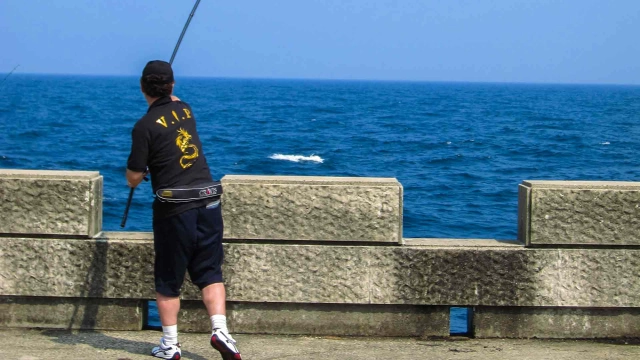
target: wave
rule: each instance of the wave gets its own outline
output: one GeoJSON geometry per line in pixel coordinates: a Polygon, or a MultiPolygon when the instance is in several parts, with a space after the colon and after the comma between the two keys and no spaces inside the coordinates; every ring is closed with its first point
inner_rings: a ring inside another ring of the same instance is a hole
{"type": "Polygon", "coordinates": [[[272,154],[269,158],[275,160],[282,160],[296,162],[306,161],[318,163],[323,163],[324,159],[316,155],[307,156],[299,155],[272,154]]]}

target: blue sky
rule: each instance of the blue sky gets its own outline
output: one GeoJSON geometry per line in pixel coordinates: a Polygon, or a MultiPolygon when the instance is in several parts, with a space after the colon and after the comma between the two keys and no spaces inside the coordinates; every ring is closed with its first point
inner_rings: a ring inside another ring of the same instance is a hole
{"type": "MultiPolygon", "coordinates": [[[[400,80],[431,81],[640,84],[640,1],[636,0],[255,0],[222,1],[202,0],[174,63],[177,76],[400,80]]],[[[147,59],[169,59],[184,24],[195,1],[144,0],[1,0],[0,5],[0,73],[7,73],[19,63],[18,73],[138,75],[147,59]]]]}

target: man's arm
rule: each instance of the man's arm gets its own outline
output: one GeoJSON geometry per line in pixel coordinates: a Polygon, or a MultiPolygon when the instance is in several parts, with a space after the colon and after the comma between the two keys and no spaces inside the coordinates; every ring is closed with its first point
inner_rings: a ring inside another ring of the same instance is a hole
{"type": "Polygon", "coordinates": [[[127,185],[132,188],[137,187],[147,174],[148,170],[147,163],[148,159],[149,133],[140,123],[137,123],[132,130],[132,140],[131,151],[127,162],[126,175],[127,185]]]}
{"type": "Polygon", "coordinates": [[[134,188],[138,186],[143,179],[146,174],[146,172],[141,172],[133,171],[127,168],[126,173],[127,185],[132,188],[134,188]]]}

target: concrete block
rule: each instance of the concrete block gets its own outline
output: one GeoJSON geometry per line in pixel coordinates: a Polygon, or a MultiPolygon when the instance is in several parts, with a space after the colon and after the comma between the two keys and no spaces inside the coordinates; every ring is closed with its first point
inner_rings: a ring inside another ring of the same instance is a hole
{"type": "Polygon", "coordinates": [[[640,269],[640,250],[618,249],[533,249],[521,247],[476,247],[462,248],[412,247],[407,246],[400,248],[377,248],[371,250],[369,275],[371,303],[476,306],[556,306],[579,307],[634,307],[640,305],[640,281],[635,275],[640,269]]]}
{"type": "Polygon", "coordinates": [[[153,240],[111,240],[107,236],[94,239],[17,238],[0,238],[0,295],[33,296],[148,299],[155,298],[153,279],[153,240]]]}
{"type": "Polygon", "coordinates": [[[477,307],[474,312],[474,335],[478,338],[546,338],[569,339],[640,337],[640,309],[636,308],[594,309],[566,308],[535,308],[523,307],[519,308],[507,307],[477,307]]]}
{"type": "Polygon", "coordinates": [[[143,301],[138,300],[112,299],[66,298],[38,297],[0,297],[0,327],[31,328],[35,327],[42,328],[99,330],[141,330],[143,323],[143,301]]]}
{"type": "Polygon", "coordinates": [[[250,176],[228,175],[221,179],[224,187],[223,206],[223,215],[225,223],[225,238],[246,240],[255,239],[286,240],[341,241],[391,242],[398,243],[402,241],[402,186],[395,178],[360,178],[281,176],[250,176]]]}
{"type": "MultiPolygon", "coordinates": [[[[234,333],[299,335],[342,336],[385,336],[426,337],[431,336],[444,337],[449,336],[449,307],[439,306],[379,305],[314,304],[229,302],[226,307],[229,330],[234,333]]],[[[201,302],[188,301],[182,304],[179,323],[181,331],[205,332],[210,331],[211,326],[206,310],[201,302]]]]}
{"type": "MultiPolygon", "coordinates": [[[[483,241],[479,244],[469,240],[469,247],[445,245],[422,246],[418,245],[392,246],[269,244],[250,244],[230,243],[224,245],[226,263],[223,267],[229,301],[245,302],[462,306],[586,307],[640,307],[640,250],[622,248],[566,249],[527,248],[513,244],[483,241]]],[[[106,233],[103,238],[82,240],[62,239],[0,238],[0,295],[153,299],[153,245],[151,240],[106,233]]],[[[186,281],[182,294],[185,300],[200,300],[200,291],[186,281]]]]}
{"type": "MultiPolygon", "coordinates": [[[[539,302],[538,291],[546,285],[538,279],[535,269],[553,253],[527,251],[524,247],[508,245],[501,247],[497,246],[485,247],[473,246],[469,247],[405,246],[400,248],[378,249],[371,249],[371,255],[369,273],[371,303],[441,305],[471,306],[479,304],[490,304],[501,305],[539,302]]],[[[555,280],[550,286],[556,286],[555,280]]]]}
{"type": "Polygon", "coordinates": [[[228,286],[228,299],[236,301],[267,302],[341,303],[354,303],[358,304],[369,303],[370,295],[369,246],[288,245],[260,244],[228,244],[225,248],[225,258],[226,264],[224,268],[228,286]]]}
{"type": "Polygon", "coordinates": [[[0,169],[0,215],[0,234],[49,235],[85,237],[93,237],[102,230],[102,193],[103,177],[97,172],[81,171],[10,170],[6,169],[0,169]]]}
{"type": "Polygon", "coordinates": [[[524,181],[520,187],[519,238],[529,246],[546,245],[634,246],[640,246],[640,182],[568,181],[524,181]],[[528,200],[526,204],[521,203],[528,200]]]}

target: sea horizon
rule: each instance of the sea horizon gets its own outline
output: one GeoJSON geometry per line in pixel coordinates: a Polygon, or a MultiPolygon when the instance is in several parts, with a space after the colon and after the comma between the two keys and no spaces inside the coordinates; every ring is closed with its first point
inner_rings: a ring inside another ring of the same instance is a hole
{"type": "MultiPolygon", "coordinates": [[[[210,80],[267,81],[317,82],[356,83],[383,83],[416,84],[443,84],[462,85],[466,84],[473,85],[495,85],[550,86],[570,86],[621,87],[640,88],[640,84],[629,83],[565,82],[506,81],[441,80],[432,80],[392,79],[338,78],[272,77],[253,77],[231,76],[209,76],[177,75],[178,83],[181,78],[187,79],[210,80]]],[[[32,76],[55,77],[107,78],[139,78],[138,74],[90,74],[81,73],[75,74],[63,73],[15,72],[8,76],[8,71],[3,78],[7,81],[13,76],[32,76]]]]}

